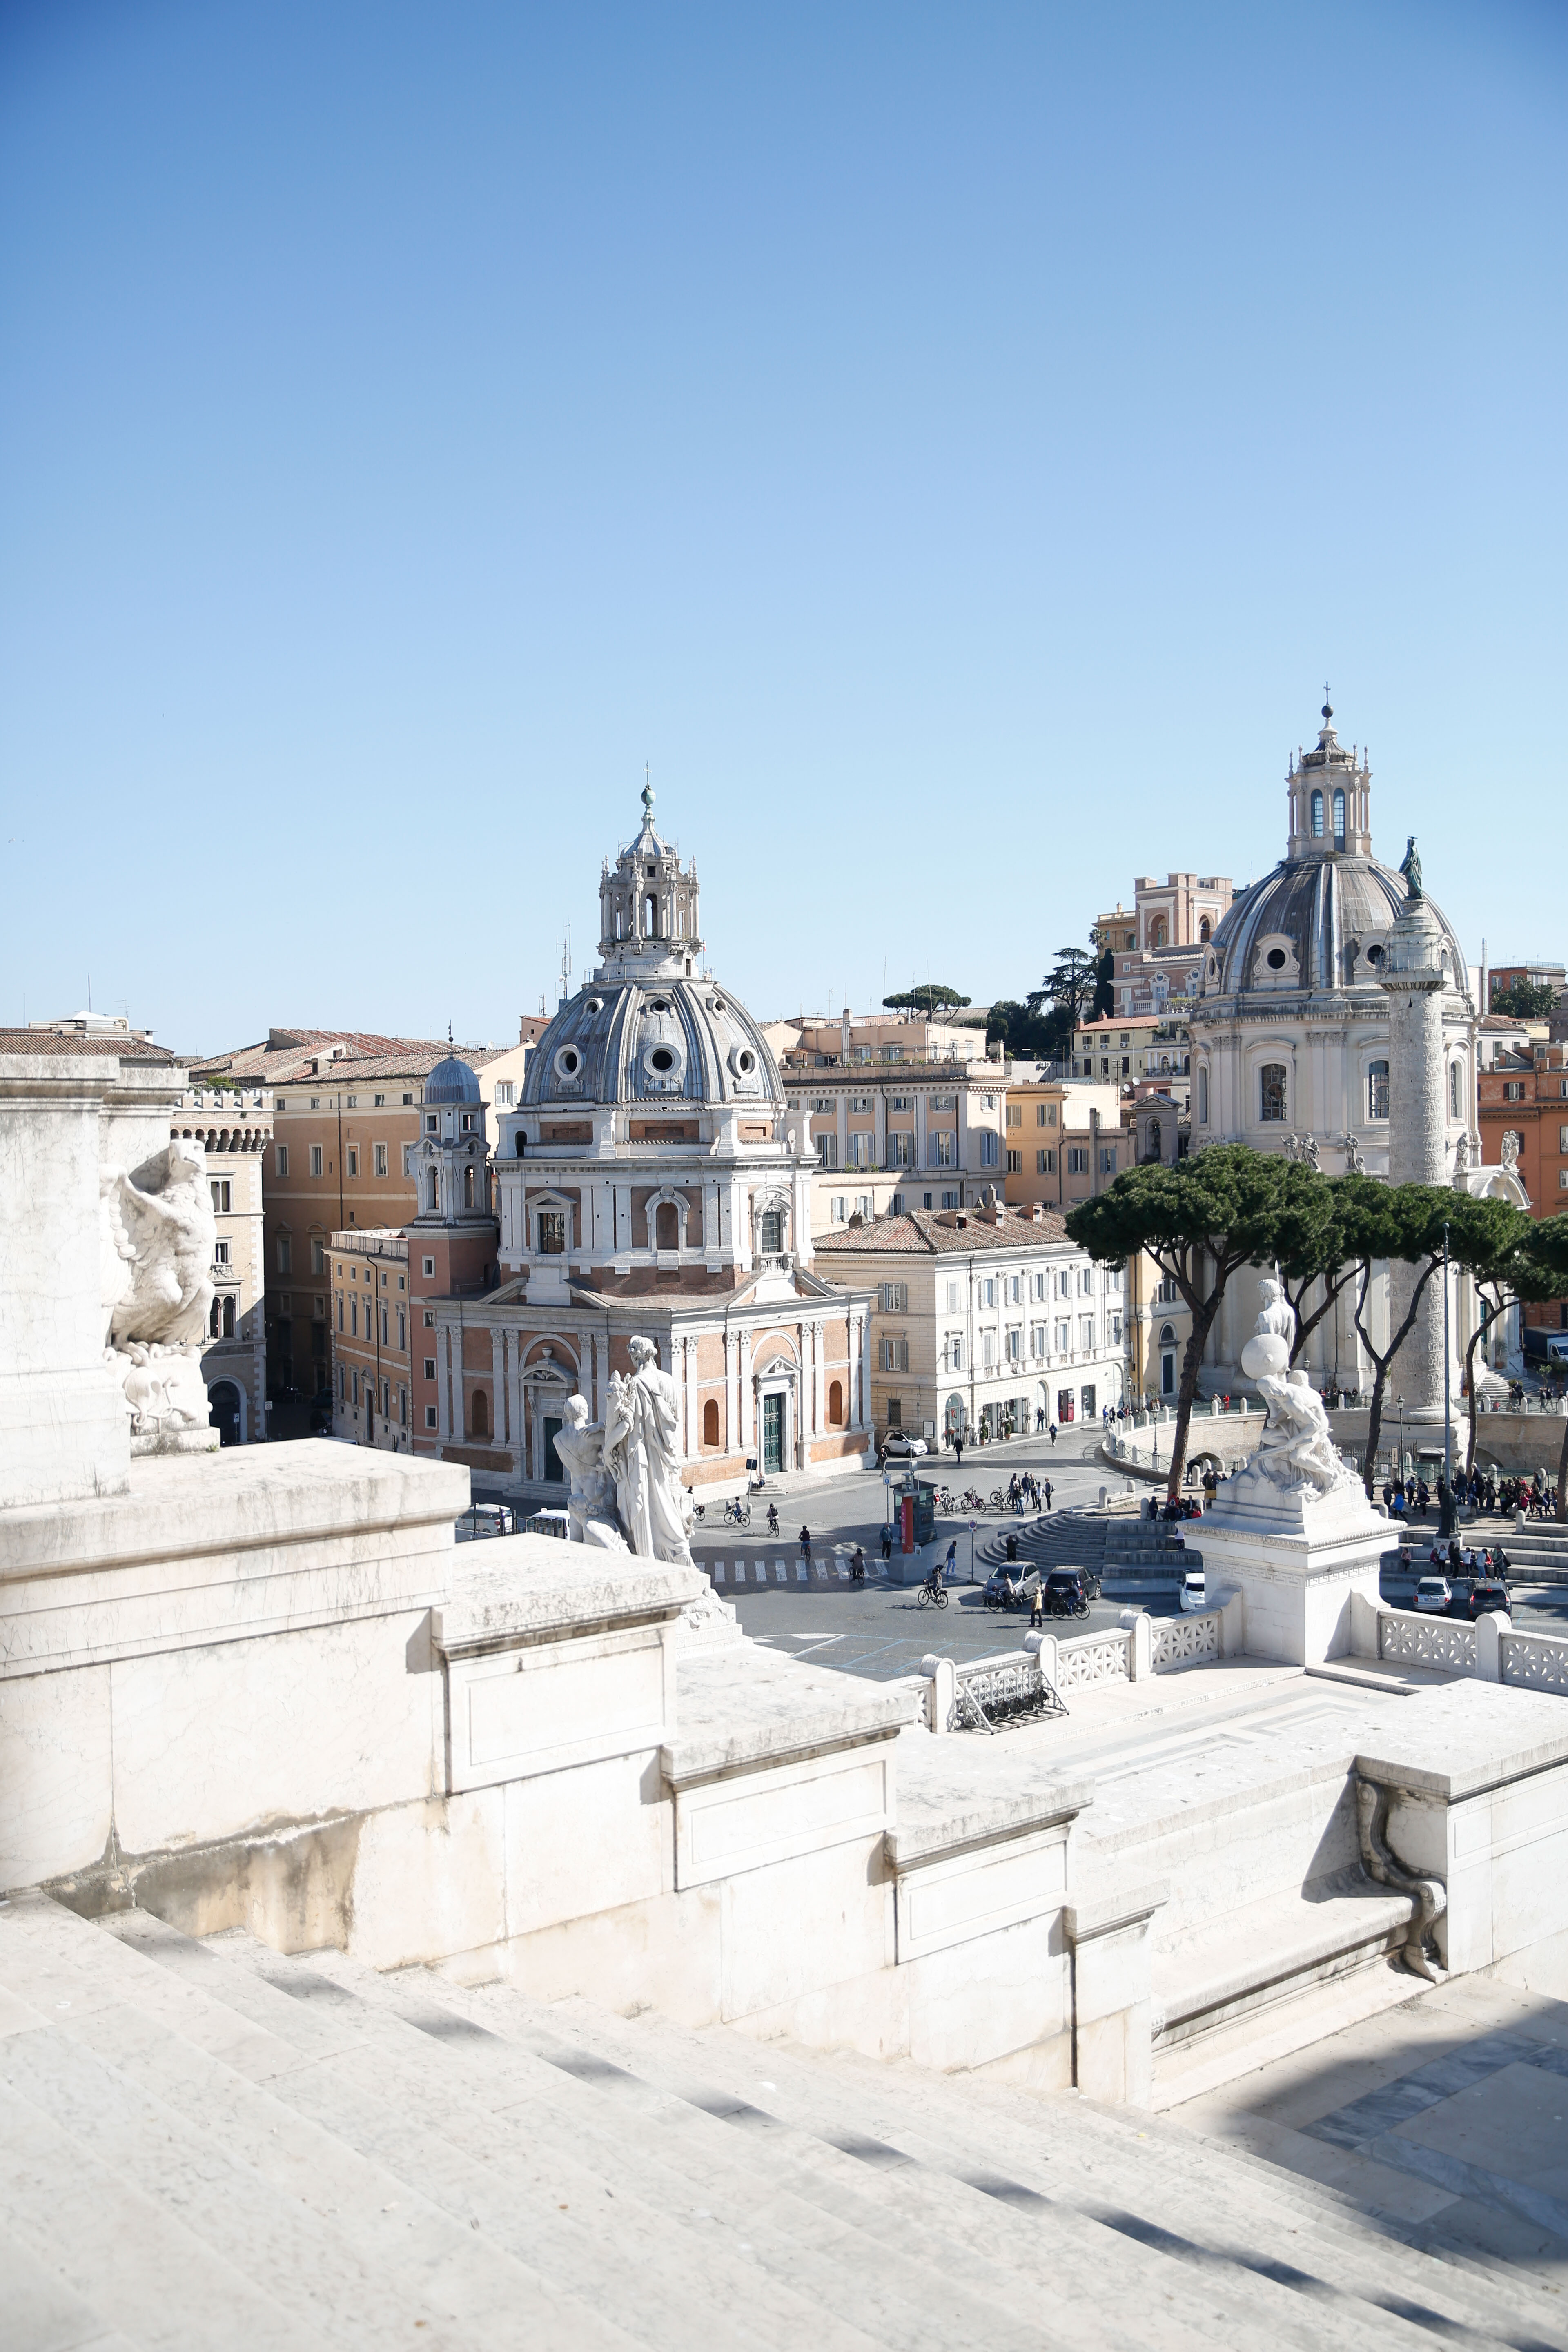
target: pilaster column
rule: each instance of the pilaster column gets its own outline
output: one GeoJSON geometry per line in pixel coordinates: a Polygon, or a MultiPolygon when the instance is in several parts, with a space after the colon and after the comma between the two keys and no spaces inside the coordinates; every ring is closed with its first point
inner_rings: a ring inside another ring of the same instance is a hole
{"type": "Polygon", "coordinates": [[[684,1382],[687,1458],[693,1458],[699,1451],[699,1410],[697,1391],[697,1361],[698,1349],[695,1338],[689,1336],[681,1342],[685,1352],[685,1378],[684,1382]]]}
{"type": "Polygon", "coordinates": [[[824,1322],[816,1319],[811,1325],[813,1358],[813,1404],[812,1423],[814,1434],[819,1434],[825,1426],[826,1404],[824,1349],[824,1322]]]}

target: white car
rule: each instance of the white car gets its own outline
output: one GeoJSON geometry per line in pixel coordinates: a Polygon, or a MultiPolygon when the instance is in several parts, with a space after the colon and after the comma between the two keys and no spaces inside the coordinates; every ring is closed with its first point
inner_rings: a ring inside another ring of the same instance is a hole
{"type": "Polygon", "coordinates": [[[890,1431],[883,1442],[883,1459],[918,1459],[926,1455],[928,1448],[924,1439],[911,1438],[902,1432],[890,1431]]]}
{"type": "Polygon", "coordinates": [[[1202,1568],[1185,1570],[1179,1596],[1179,1608],[1182,1612],[1203,1612],[1207,1608],[1205,1573],[1202,1568]]]}
{"type": "Polygon", "coordinates": [[[1441,1613],[1445,1612],[1451,1598],[1451,1587],[1446,1576],[1430,1573],[1418,1579],[1414,1605],[1417,1612],[1441,1613]]]}

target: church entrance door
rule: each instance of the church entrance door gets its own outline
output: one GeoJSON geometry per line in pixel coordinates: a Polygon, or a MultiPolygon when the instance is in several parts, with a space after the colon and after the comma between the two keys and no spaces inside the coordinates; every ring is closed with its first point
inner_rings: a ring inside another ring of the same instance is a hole
{"type": "Polygon", "coordinates": [[[782,1474],[784,1467],[784,1397],[774,1392],[763,1397],[763,1475],[782,1474]]]}
{"type": "Polygon", "coordinates": [[[556,1441],[563,1425],[561,1416],[546,1416],[542,1422],[542,1477],[546,1482],[563,1483],[566,1475],[557,1450],[556,1441]]]}

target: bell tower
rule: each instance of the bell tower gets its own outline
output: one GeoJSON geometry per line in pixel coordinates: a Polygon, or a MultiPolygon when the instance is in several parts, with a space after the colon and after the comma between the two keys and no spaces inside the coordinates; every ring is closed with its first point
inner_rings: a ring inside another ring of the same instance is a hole
{"type": "Polygon", "coordinates": [[[601,965],[595,977],[608,982],[619,978],[692,976],[704,945],[699,934],[699,890],[695,861],[683,869],[677,849],[658,835],[653,823],[654,792],[647,782],[642,793],[643,822],[634,843],[620,852],[613,869],[606,859],[601,877],[601,965]]]}
{"type": "Polygon", "coordinates": [[[1332,726],[1333,709],[1327,698],[1321,712],[1323,722],[1315,749],[1299,751],[1288,766],[1289,835],[1288,856],[1293,860],[1336,854],[1371,856],[1370,767],[1363,750],[1358,765],[1356,746],[1346,754],[1332,726]]]}

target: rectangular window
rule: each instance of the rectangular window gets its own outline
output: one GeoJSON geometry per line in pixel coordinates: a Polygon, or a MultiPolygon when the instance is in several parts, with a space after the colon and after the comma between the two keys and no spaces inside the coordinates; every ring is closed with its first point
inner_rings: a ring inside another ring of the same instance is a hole
{"type": "Polygon", "coordinates": [[[437,1425],[437,1407],[433,1404],[427,1404],[425,1409],[425,1425],[428,1431],[435,1431],[437,1425]]]}
{"type": "Polygon", "coordinates": [[[433,1277],[436,1270],[434,1255],[425,1255],[422,1260],[422,1272],[425,1277],[433,1277]]]}
{"type": "Polygon", "coordinates": [[[856,1209],[865,1222],[870,1222],[873,1216],[873,1195],[859,1195],[856,1197],[856,1209]]]}
{"type": "Polygon", "coordinates": [[[837,1223],[847,1223],[847,1196],[837,1195],[831,1198],[831,1213],[832,1221],[837,1223]]]}
{"type": "Polygon", "coordinates": [[[348,1108],[358,1108],[358,1095],[350,1094],[346,1099],[348,1108]]]}
{"type": "Polygon", "coordinates": [[[1114,1176],[1117,1167],[1117,1146],[1100,1146],[1100,1162],[1101,1171],[1114,1176]]]}
{"type": "Polygon", "coordinates": [[[389,1342],[388,1323],[389,1319],[387,1307],[384,1304],[379,1310],[379,1332],[381,1347],[385,1348],[389,1342]]]}
{"type": "Polygon", "coordinates": [[[354,1145],[347,1148],[346,1161],[346,1173],[349,1178],[358,1178],[358,1149],[354,1145]]]}
{"type": "Polygon", "coordinates": [[[230,1264],[230,1243],[226,1237],[216,1240],[214,1246],[215,1252],[214,1264],[226,1268],[230,1264]]]}
{"type": "Polygon", "coordinates": [[[880,1300],[881,1311],[888,1313],[906,1313],[908,1309],[908,1285],[901,1283],[884,1283],[880,1287],[880,1300]]]}
{"type": "Polygon", "coordinates": [[[826,1169],[837,1168],[838,1164],[838,1139],[836,1133],[828,1132],[818,1135],[815,1139],[819,1165],[826,1169]]]}
{"type": "Polygon", "coordinates": [[[889,1131],[888,1138],[888,1166],[898,1168],[908,1168],[913,1165],[913,1135],[906,1131],[889,1131]]]}
{"type": "Polygon", "coordinates": [[[1092,1353],[1094,1349],[1094,1319],[1092,1316],[1079,1317],[1079,1349],[1086,1353],[1092,1353]]]}
{"type": "Polygon", "coordinates": [[[907,1371],[909,1368],[909,1342],[907,1337],[884,1336],[881,1344],[881,1369],[885,1371],[907,1371]]]}
{"type": "Polygon", "coordinates": [[[982,1369],[989,1370],[994,1368],[995,1334],[990,1330],[986,1330],[982,1335],[982,1369]]]}
{"type": "Polygon", "coordinates": [[[929,1100],[929,1108],[932,1112],[950,1111],[954,1109],[956,1097],[950,1094],[932,1094],[929,1100]]]}
{"type": "Polygon", "coordinates": [[[321,1145],[312,1145],[310,1149],[310,1171],[312,1177],[320,1178],[323,1172],[323,1156],[321,1145]]]}
{"type": "Polygon", "coordinates": [[[854,1115],[868,1115],[873,1110],[872,1098],[865,1097],[849,1097],[848,1107],[849,1112],[854,1115]]]}
{"type": "Polygon", "coordinates": [[[983,1279],[980,1285],[981,1299],[986,1308],[994,1308],[996,1302],[996,1286],[994,1278],[987,1277],[983,1279]]]}
{"type": "Polygon", "coordinates": [[[340,1332],[343,1331],[345,1328],[344,1317],[345,1313],[344,1295],[341,1291],[336,1294],[337,1305],[337,1327],[340,1332]]]}
{"type": "Polygon", "coordinates": [[[963,1340],[961,1334],[950,1335],[947,1344],[946,1352],[949,1368],[955,1372],[963,1370],[963,1340]]]}
{"type": "Polygon", "coordinates": [[[411,1180],[414,1175],[414,1156],[416,1146],[410,1143],[405,1143],[402,1148],[402,1166],[403,1175],[405,1180],[411,1180]]]}
{"type": "Polygon", "coordinates": [[[909,1096],[896,1095],[890,1097],[889,1108],[893,1112],[907,1112],[910,1108],[911,1099],[909,1096]]]}
{"type": "Polygon", "coordinates": [[[1006,1154],[1006,1172],[1013,1174],[1021,1173],[1023,1156],[1021,1150],[1009,1149],[1006,1154]]]}
{"type": "Polygon", "coordinates": [[[424,1376],[426,1381],[433,1382],[437,1377],[437,1359],[428,1358],[424,1360],[424,1376]]]}
{"type": "Polygon", "coordinates": [[[984,1167],[996,1167],[999,1160],[999,1144],[996,1133],[993,1130],[985,1129],[981,1131],[980,1143],[980,1164],[984,1167]]]}
{"type": "Polygon", "coordinates": [[[1022,1278],[1016,1276],[1006,1278],[1006,1296],[1009,1304],[1017,1305],[1021,1303],[1022,1294],[1022,1278]]]}
{"type": "Polygon", "coordinates": [[[958,1312],[960,1286],[957,1282],[949,1280],[947,1286],[947,1307],[950,1313],[958,1312]]]}
{"type": "Polygon", "coordinates": [[[1522,1080],[1517,1081],[1505,1081],[1503,1087],[1503,1100],[1510,1102],[1522,1102],[1525,1097],[1525,1087],[1522,1080]]]}
{"type": "Polygon", "coordinates": [[[1087,1174],[1089,1171],[1089,1150],[1087,1147],[1070,1147],[1068,1150],[1068,1173],[1073,1174],[1087,1174]]]}
{"type": "Polygon", "coordinates": [[[564,1253],[566,1246],[566,1220],[563,1212],[541,1211],[537,1216],[538,1250],[541,1254],[560,1255],[564,1253]]]}
{"type": "Polygon", "coordinates": [[[894,1215],[902,1215],[906,1205],[904,1193],[896,1191],[891,1196],[889,1206],[890,1213],[894,1215]]]}
{"type": "Polygon", "coordinates": [[[835,1106],[832,1098],[825,1097],[816,1097],[812,1100],[812,1111],[814,1115],[831,1115],[834,1111],[835,1106]]]}
{"type": "Polygon", "coordinates": [[[943,1210],[956,1210],[960,1204],[959,1193],[955,1191],[943,1191],[941,1196],[941,1205],[943,1210]]]}
{"type": "Polygon", "coordinates": [[[494,1098],[497,1105],[510,1107],[515,1103],[515,1082],[502,1080],[496,1083],[494,1098]]]}
{"type": "Polygon", "coordinates": [[[276,1248],[277,1270],[280,1275],[291,1274],[291,1239],[287,1234],[277,1236],[276,1248]]]}
{"type": "MultiPolygon", "coordinates": [[[[351,1297],[349,1303],[350,1318],[350,1336],[358,1337],[358,1305],[357,1297],[351,1297]]],[[[369,1334],[367,1315],[367,1339],[369,1334]]]]}
{"type": "Polygon", "coordinates": [[[374,1171],[377,1177],[385,1178],[388,1173],[388,1147],[384,1143],[376,1143],[374,1147],[374,1171]]]}
{"type": "Polygon", "coordinates": [[[1558,1181],[1560,1190],[1568,1191],[1568,1168],[1559,1170],[1558,1181]]]}
{"type": "Polygon", "coordinates": [[[1059,1355],[1065,1355],[1070,1352],[1070,1325],[1068,1319],[1058,1318],[1055,1324],[1056,1344],[1056,1352],[1059,1355]]]}
{"type": "Polygon", "coordinates": [[[1037,1150],[1037,1173],[1056,1173],[1056,1154],[1054,1150],[1048,1149],[1037,1150]]]}
{"type": "Polygon", "coordinates": [[[1030,1354],[1033,1359],[1043,1359],[1047,1352],[1047,1326],[1041,1322],[1030,1326],[1030,1354]]]}
{"type": "Polygon", "coordinates": [[[1568,1125],[1560,1126],[1560,1134],[1559,1148],[1560,1153],[1568,1154],[1568,1125]]]}
{"type": "Polygon", "coordinates": [[[1022,1333],[1020,1327],[1010,1327],[1005,1333],[1005,1351],[1007,1361],[1011,1364],[1016,1365],[1021,1360],[1022,1333]]]}
{"type": "Polygon", "coordinates": [[[1007,1128],[1016,1128],[1022,1126],[1022,1107],[1009,1102],[1005,1110],[1005,1124],[1007,1128]]]}
{"type": "Polygon", "coordinates": [[[340,1365],[340,1400],[346,1402],[348,1395],[348,1373],[346,1365],[340,1365]]]}
{"type": "Polygon", "coordinates": [[[229,1213],[231,1209],[232,1180],[213,1180],[210,1185],[213,1210],[216,1213],[229,1213]]]}
{"type": "Polygon", "coordinates": [[[954,1132],[951,1129],[928,1129],[928,1164],[933,1167],[947,1167],[954,1164],[954,1132]]]}
{"type": "Polygon", "coordinates": [[[400,1426],[406,1428],[408,1424],[408,1392],[405,1386],[400,1385],[398,1390],[400,1426]]]}
{"type": "Polygon", "coordinates": [[[276,1174],[280,1179],[287,1179],[289,1172],[289,1153],[287,1145],[277,1145],[275,1153],[276,1174]]]}
{"type": "Polygon", "coordinates": [[[398,1352],[405,1352],[407,1345],[405,1312],[400,1308],[398,1316],[398,1352]]]}
{"type": "Polygon", "coordinates": [[[422,1320],[423,1328],[431,1329],[435,1328],[435,1317],[433,1308],[426,1307],[423,1310],[422,1320]]]}

